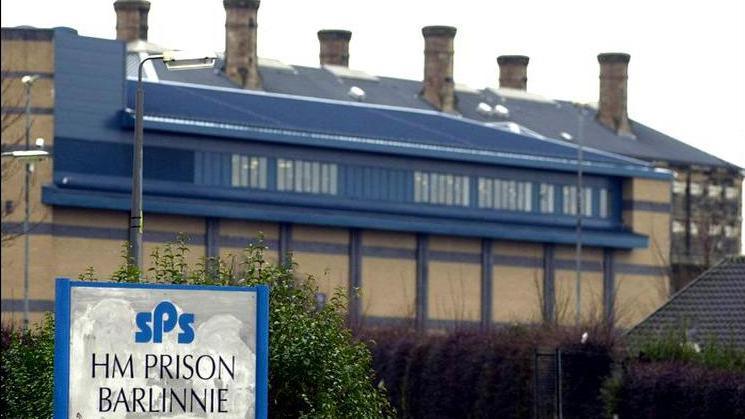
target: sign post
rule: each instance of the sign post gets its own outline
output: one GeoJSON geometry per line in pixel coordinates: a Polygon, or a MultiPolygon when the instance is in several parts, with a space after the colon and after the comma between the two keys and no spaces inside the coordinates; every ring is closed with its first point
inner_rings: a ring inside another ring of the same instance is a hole
{"type": "Polygon", "coordinates": [[[55,375],[54,417],[76,419],[107,417],[251,418],[266,419],[268,403],[268,290],[267,286],[243,287],[87,282],[58,279],[56,285],[55,375]]]}

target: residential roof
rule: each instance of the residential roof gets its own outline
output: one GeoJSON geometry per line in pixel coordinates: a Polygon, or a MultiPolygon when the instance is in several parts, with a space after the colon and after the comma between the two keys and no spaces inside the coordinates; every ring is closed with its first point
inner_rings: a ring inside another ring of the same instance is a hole
{"type": "MultiPolygon", "coordinates": [[[[590,107],[579,107],[569,102],[546,99],[532,93],[507,89],[472,89],[457,85],[456,90],[456,102],[458,111],[462,117],[483,123],[495,123],[499,129],[526,128],[540,135],[550,138],[576,138],[582,123],[582,142],[584,146],[620,154],[650,162],[664,161],[676,165],[697,165],[728,168],[739,171],[737,166],[695,148],[636,121],[630,121],[635,137],[618,135],[595,120],[596,110],[590,107]],[[486,114],[477,109],[480,102],[493,106],[501,105],[509,109],[509,115],[486,114]],[[516,123],[518,127],[505,125],[506,121],[516,123]]],[[[260,72],[264,91],[268,92],[353,102],[357,100],[348,93],[353,86],[364,90],[364,103],[401,107],[424,110],[433,110],[432,106],[420,97],[421,81],[371,76],[359,71],[341,71],[333,66],[318,68],[283,64],[277,61],[260,59],[260,72]]],[[[161,63],[154,63],[155,72],[160,80],[224,87],[235,85],[218,70],[179,72],[168,72],[161,63]]],[[[135,76],[130,69],[129,76],[135,76]]]]}
{"type": "Polygon", "coordinates": [[[684,327],[692,341],[705,342],[712,337],[725,344],[732,343],[739,347],[745,348],[745,256],[735,256],[723,260],[715,266],[704,273],[675,295],[665,304],[627,333],[632,339],[662,333],[684,327]]]}

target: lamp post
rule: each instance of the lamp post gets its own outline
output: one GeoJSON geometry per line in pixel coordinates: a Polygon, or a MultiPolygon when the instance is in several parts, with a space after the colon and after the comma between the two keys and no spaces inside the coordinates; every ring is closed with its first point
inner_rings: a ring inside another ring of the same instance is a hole
{"type": "Polygon", "coordinates": [[[578,105],[579,109],[578,116],[578,128],[576,141],[577,145],[577,195],[576,204],[577,208],[576,219],[576,245],[575,266],[576,270],[575,285],[575,300],[576,304],[575,315],[575,325],[579,327],[581,320],[581,282],[582,260],[582,227],[584,203],[583,178],[583,146],[584,116],[584,105],[578,105]]]}
{"type": "Polygon", "coordinates": [[[3,152],[1,157],[7,157],[12,158],[24,163],[24,218],[22,231],[24,238],[24,280],[23,303],[23,329],[27,331],[29,323],[29,287],[30,239],[29,235],[30,229],[30,176],[33,169],[33,161],[39,161],[51,155],[42,149],[44,145],[44,139],[40,138],[36,140],[37,149],[32,151],[30,141],[32,123],[31,118],[31,92],[33,84],[40,77],[37,75],[25,75],[20,79],[24,86],[25,94],[25,130],[24,134],[25,140],[25,149],[17,151],[3,152]]]}
{"type": "Polygon", "coordinates": [[[129,261],[131,265],[138,268],[139,272],[143,271],[142,258],[142,241],[143,219],[142,190],[143,168],[143,130],[144,96],[142,77],[143,67],[146,62],[152,60],[162,60],[168,70],[185,70],[210,68],[214,66],[215,60],[215,54],[192,54],[180,51],[167,51],[162,54],[147,56],[140,61],[138,68],[138,76],[135,109],[135,125],[132,173],[132,196],[129,229],[129,261]]]}

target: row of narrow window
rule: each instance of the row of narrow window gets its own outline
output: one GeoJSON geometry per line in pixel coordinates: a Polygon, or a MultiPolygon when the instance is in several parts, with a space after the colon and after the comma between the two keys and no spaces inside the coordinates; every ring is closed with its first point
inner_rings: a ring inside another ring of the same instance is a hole
{"type": "MultiPolygon", "coordinates": [[[[577,210],[580,206],[582,215],[590,217],[594,215],[604,218],[609,216],[607,188],[582,187],[581,203],[579,205],[576,186],[561,185],[562,208],[556,209],[557,185],[551,184],[483,177],[479,177],[477,188],[478,192],[477,207],[481,208],[525,212],[554,213],[558,210],[567,215],[577,215],[577,210]],[[598,192],[598,208],[593,212],[593,190],[598,192]],[[534,187],[538,188],[538,202],[534,203],[534,187]]],[[[281,191],[305,193],[338,195],[338,168],[336,164],[296,159],[281,159],[277,160],[277,190],[281,191]]],[[[470,180],[469,176],[420,171],[414,171],[414,202],[441,205],[466,207],[470,205],[470,180]]],[[[267,189],[267,158],[232,154],[232,186],[267,189]]]]}

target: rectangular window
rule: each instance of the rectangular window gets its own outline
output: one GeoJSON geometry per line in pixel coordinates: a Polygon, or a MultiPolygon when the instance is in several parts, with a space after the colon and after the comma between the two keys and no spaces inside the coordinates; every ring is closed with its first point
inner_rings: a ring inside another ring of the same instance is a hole
{"type": "Polygon", "coordinates": [[[338,170],[336,164],[301,160],[277,159],[277,190],[302,193],[327,194],[336,195],[338,182],[337,177],[338,170]]]}
{"type": "Polygon", "coordinates": [[[738,188],[733,186],[729,186],[725,188],[725,198],[728,200],[737,200],[738,196],[738,188]]]}
{"type": "MultiPolygon", "coordinates": [[[[453,206],[469,206],[469,177],[457,175],[415,171],[414,174],[414,202],[446,205],[453,206]]],[[[480,189],[480,194],[484,193],[480,189]]]]}
{"type": "Polygon", "coordinates": [[[700,196],[702,193],[702,187],[700,183],[692,182],[690,184],[690,195],[695,196],[700,196]]]}
{"type": "Polygon", "coordinates": [[[676,234],[681,234],[685,232],[685,225],[684,223],[680,221],[674,220],[672,223],[672,232],[676,234]]]}
{"type": "Polygon", "coordinates": [[[563,210],[562,212],[567,215],[576,215],[577,211],[577,190],[575,186],[563,186],[562,190],[563,210]]]}
{"type": "Polygon", "coordinates": [[[678,181],[674,181],[673,184],[673,193],[676,194],[684,194],[686,190],[686,182],[678,181]]]}
{"type": "Polygon", "coordinates": [[[577,215],[578,204],[581,204],[582,208],[582,215],[589,217],[593,216],[592,193],[592,187],[583,187],[582,198],[582,203],[578,202],[577,190],[576,186],[563,186],[562,190],[563,206],[563,213],[567,215],[577,215]]]}
{"type": "Polygon", "coordinates": [[[708,232],[710,236],[716,236],[721,235],[722,231],[722,226],[720,225],[715,224],[709,226],[709,232],[708,232]]]}
{"type": "Polygon", "coordinates": [[[709,185],[708,188],[708,197],[711,198],[720,198],[722,194],[722,190],[723,190],[722,186],[714,185],[709,185]]]}
{"type": "Polygon", "coordinates": [[[543,183],[541,183],[540,188],[540,211],[543,213],[551,213],[555,211],[554,202],[554,185],[543,183]]]}
{"type": "Polygon", "coordinates": [[[479,177],[478,181],[479,191],[478,207],[504,210],[529,212],[532,211],[532,183],[526,182],[479,177]]]}
{"type": "Polygon", "coordinates": [[[608,190],[605,188],[599,188],[599,216],[602,218],[608,218],[609,214],[608,207],[608,190]]]}
{"type": "Polygon", "coordinates": [[[739,235],[739,230],[738,226],[734,225],[728,225],[724,227],[725,237],[730,238],[735,238],[739,235]]]}
{"type": "Polygon", "coordinates": [[[258,189],[267,189],[267,159],[264,157],[253,157],[237,154],[232,154],[231,159],[231,186],[236,187],[248,187],[258,189]]]}

